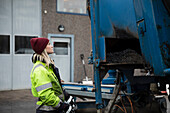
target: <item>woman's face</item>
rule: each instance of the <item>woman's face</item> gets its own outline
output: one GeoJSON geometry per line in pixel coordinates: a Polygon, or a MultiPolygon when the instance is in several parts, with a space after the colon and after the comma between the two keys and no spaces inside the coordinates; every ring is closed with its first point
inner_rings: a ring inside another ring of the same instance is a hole
{"type": "Polygon", "coordinates": [[[49,42],[46,47],[47,48],[45,48],[47,53],[50,54],[54,53],[53,48],[53,47],[49,42]]]}

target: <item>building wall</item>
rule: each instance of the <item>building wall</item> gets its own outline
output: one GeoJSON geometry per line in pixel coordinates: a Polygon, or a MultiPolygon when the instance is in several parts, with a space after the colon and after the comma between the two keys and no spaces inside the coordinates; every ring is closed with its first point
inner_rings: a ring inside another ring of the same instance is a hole
{"type": "Polygon", "coordinates": [[[76,15],[68,14],[57,13],[56,8],[56,0],[42,0],[42,36],[47,37],[49,33],[54,34],[72,34],[75,36],[74,39],[74,81],[79,81],[83,78],[85,78],[85,76],[82,63],[80,58],[80,54],[84,54],[85,64],[86,68],[86,72],[88,76],[88,77],[92,77],[92,65],[89,65],[88,62],[88,58],[90,54],[92,47],[90,24],[90,20],[89,16],[80,15],[76,15]],[[63,32],[59,32],[58,30],[58,26],[60,25],[64,25],[65,29],[65,31],[63,32]],[[44,10],[48,11],[46,12],[48,13],[44,13],[44,10]]]}
{"type": "Polygon", "coordinates": [[[24,89],[29,88],[31,87],[30,74],[33,64],[31,61],[32,52],[30,41],[31,38],[40,36],[41,34],[41,0],[0,0],[0,90],[7,90],[24,89]]]}

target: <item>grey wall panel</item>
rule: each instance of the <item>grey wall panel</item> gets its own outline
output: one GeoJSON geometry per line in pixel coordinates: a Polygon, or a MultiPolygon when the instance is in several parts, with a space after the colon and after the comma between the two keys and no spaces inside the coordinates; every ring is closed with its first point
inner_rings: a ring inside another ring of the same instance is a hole
{"type": "MultiPolygon", "coordinates": [[[[41,16],[40,18],[41,12],[41,4],[40,0],[13,0],[13,37],[15,37],[15,35],[30,36],[32,35],[36,36],[40,36],[41,26],[41,16]]],[[[33,66],[31,62],[31,54],[14,54],[13,57],[13,85],[12,89],[21,89],[30,88],[31,86],[30,77],[30,73],[33,66]]],[[[29,41],[28,43],[30,43],[29,41]]],[[[14,42],[13,44],[15,44],[14,42]]],[[[15,45],[14,46],[15,48],[15,45]]]]}
{"type": "Polygon", "coordinates": [[[11,28],[12,16],[11,18],[12,14],[12,9],[11,8],[12,4],[11,0],[0,0],[0,33],[6,34],[7,33],[11,33],[11,28]]]}
{"type": "Polygon", "coordinates": [[[11,77],[12,73],[11,68],[12,70],[11,61],[12,63],[11,56],[9,55],[5,55],[3,56],[4,57],[0,56],[0,90],[11,90],[12,82],[12,75],[11,77]]]}
{"type": "Polygon", "coordinates": [[[30,88],[31,86],[30,76],[31,70],[33,66],[32,62],[31,61],[31,55],[24,56],[22,55],[17,55],[13,57],[13,85],[12,89],[21,89],[30,88]]]}
{"type": "MultiPolygon", "coordinates": [[[[0,90],[11,90],[12,84],[12,56],[11,54],[0,54],[0,90]]],[[[12,31],[11,32],[12,20],[12,16],[11,18],[12,12],[12,4],[11,0],[0,0],[0,35],[10,35],[12,31]]],[[[11,39],[10,37],[10,41],[11,43],[11,39]]],[[[10,43],[10,47],[12,46],[10,43]]],[[[11,51],[11,48],[10,49],[11,51]]]]}
{"type": "Polygon", "coordinates": [[[41,10],[40,6],[41,8],[40,4],[40,0],[13,0],[13,33],[16,34],[40,34],[40,17],[41,13],[40,12],[41,10]]]}
{"type": "Polygon", "coordinates": [[[30,36],[40,36],[41,34],[41,0],[0,0],[0,35],[4,35],[5,34],[10,35],[10,54],[0,54],[0,90],[22,89],[29,88],[30,88],[31,84],[30,79],[30,75],[31,69],[33,65],[30,60],[31,58],[31,54],[20,54],[18,55],[14,54],[15,47],[15,43],[14,40],[15,35],[30,36]]]}

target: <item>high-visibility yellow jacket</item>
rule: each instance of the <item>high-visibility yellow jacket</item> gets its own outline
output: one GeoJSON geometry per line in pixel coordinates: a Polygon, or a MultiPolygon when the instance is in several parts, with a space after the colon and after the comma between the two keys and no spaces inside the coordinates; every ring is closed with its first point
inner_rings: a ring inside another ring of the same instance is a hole
{"type": "Polygon", "coordinates": [[[31,86],[32,93],[34,97],[39,97],[40,99],[41,100],[37,101],[37,105],[41,105],[42,103],[47,106],[51,106],[56,108],[59,107],[60,102],[63,101],[64,101],[64,96],[62,88],[55,74],[54,74],[52,66],[51,66],[48,68],[45,63],[38,61],[36,61],[31,72],[30,79],[31,77],[32,88],[31,86]]]}

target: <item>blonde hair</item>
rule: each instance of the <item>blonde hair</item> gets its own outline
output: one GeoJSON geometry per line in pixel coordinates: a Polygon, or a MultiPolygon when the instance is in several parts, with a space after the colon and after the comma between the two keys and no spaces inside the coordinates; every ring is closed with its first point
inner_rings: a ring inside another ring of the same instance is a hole
{"type": "Polygon", "coordinates": [[[45,61],[46,65],[49,67],[50,64],[53,64],[54,66],[54,62],[49,56],[45,49],[44,50],[41,54],[34,53],[33,58],[34,59],[32,59],[34,63],[37,61],[37,60],[42,62],[45,61]]]}

